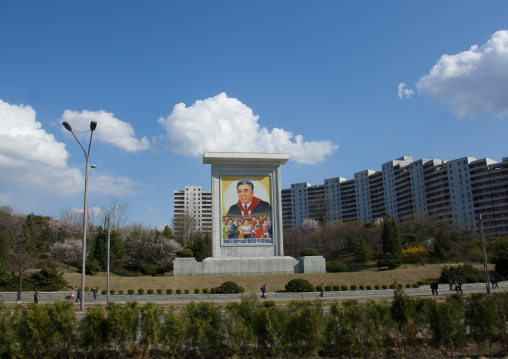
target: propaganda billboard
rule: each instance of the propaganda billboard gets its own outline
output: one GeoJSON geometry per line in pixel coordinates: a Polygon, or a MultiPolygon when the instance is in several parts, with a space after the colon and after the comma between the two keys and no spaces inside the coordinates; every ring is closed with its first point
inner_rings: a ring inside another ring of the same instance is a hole
{"type": "Polygon", "coordinates": [[[221,243],[224,245],[256,245],[273,244],[272,229],[271,189],[269,176],[222,176],[221,180],[222,226],[221,243]]]}

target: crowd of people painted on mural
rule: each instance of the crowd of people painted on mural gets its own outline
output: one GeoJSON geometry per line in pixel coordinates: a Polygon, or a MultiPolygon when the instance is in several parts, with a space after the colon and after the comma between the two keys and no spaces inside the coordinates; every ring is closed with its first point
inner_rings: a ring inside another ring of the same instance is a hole
{"type": "Polygon", "coordinates": [[[245,217],[241,216],[222,216],[222,238],[272,238],[272,223],[270,215],[260,215],[258,216],[249,216],[245,217]]]}

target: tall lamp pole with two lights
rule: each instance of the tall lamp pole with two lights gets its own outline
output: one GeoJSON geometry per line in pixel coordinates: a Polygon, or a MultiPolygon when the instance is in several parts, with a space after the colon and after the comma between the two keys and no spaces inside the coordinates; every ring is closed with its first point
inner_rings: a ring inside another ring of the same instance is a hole
{"type": "Polygon", "coordinates": [[[93,133],[97,126],[97,121],[91,121],[90,126],[91,134],[88,149],[88,153],[84,148],[72,130],[72,128],[68,122],[63,122],[62,124],[67,130],[71,132],[83,150],[85,155],[86,161],[85,179],[84,202],[83,230],[82,257],[82,269],[80,305],[80,310],[83,311],[85,299],[84,300],[85,292],[85,275],[86,253],[86,242],[87,222],[88,182],[88,165],[89,155],[92,139],[93,133]]]}

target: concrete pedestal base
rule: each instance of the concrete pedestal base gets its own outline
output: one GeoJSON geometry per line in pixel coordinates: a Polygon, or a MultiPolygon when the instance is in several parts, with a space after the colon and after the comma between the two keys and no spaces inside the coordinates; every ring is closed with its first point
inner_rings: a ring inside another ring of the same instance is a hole
{"type": "Polygon", "coordinates": [[[198,262],[193,258],[176,258],[174,264],[174,276],[199,275],[237,275],[260,274],[276,274],[299,273],[326,273],[325,260],[322,256],[311,256],[296,258],[285,256],[277,256],[275,257],[235,257],[217,258],[211,257],[207,258],[202,262],[198,262]]]}

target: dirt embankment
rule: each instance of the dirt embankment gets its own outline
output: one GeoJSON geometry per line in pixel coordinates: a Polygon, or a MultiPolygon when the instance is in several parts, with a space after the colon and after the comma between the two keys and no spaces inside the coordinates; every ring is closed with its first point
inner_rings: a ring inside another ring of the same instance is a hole
{"type": "MultiPolygon", "coordinates": [[[[360,286],[389,285],[396,281],[401,284],[411,284],[423,279],[439,278],[441,267],[437,265],[415,266],[405,265],[399,269],[381,271],[374,268],[368,268],[354,272],[334,273],[292,274],[257,275],[213,276],[187,276],[175,277],[171,275],[161,276],[144,276],[110,275],[110,288],[117,292],[122,289],[125,293],[129,289],[139,290],[139,288],[156,290],[161,288],[165,294],[166,289],[183,289],[189,289],[192,293],[196,288],[201,291],[205,288],[209,289],[220,285],[226,281],[234,281],[245,288],[246,292],[259,292],[261,285],[266,284],[269,292],[284,290],[284,286],[291,280],[297,278],[304,278],[314,285],[322,283],[326,285],[355,285],[360,286]]],[[[86,277],[86,287],[98,286],[101,290],[107,287],[106,274],[86,277]]],[[[63,274],[70,286],[61,290],[68,290],[79,288],[81,281],[81,274],[76,272],[70,272],[63,274]]]]}

